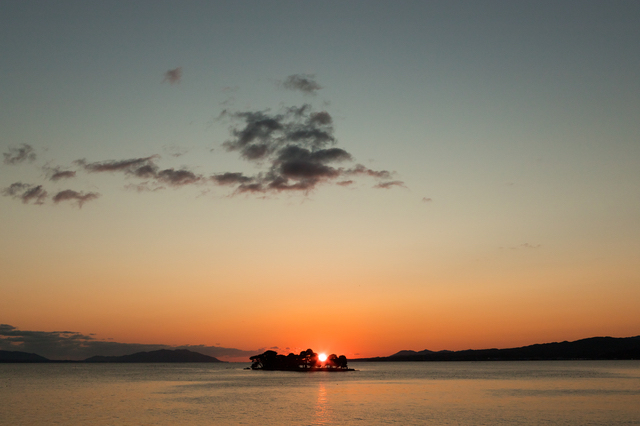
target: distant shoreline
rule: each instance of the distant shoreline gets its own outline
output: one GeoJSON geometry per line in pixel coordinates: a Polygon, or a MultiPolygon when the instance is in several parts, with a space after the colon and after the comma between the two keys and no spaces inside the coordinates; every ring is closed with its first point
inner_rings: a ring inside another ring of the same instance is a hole
{"type": "Polygon", "coordinates": [[[569,342],[568,341],[531,345],[517,348],[468,350],[456,351],[440,351],[436,352],[427,350],[418,352],[405,350],[387,357],[362,358],[350,360],[356,362],[382,362],[469,361],[552,361],[569,360],[573,361],[580,360],[640,360],[640,336],[626,338],[596,337],[569,342]]]}
{"type": "MultiPolygon", "coordinates": [[[[626,360],[640,360],[640,336],[626,338],[594,337],[580,340],[538,344],[515,348],[499,349],[474,349],[458,351],[417,351],[404,350],[388,357],[378,357],[349,359],[350,362],[433,362],[456,361],[567,361],[626,360]]],[[[162,350],[136,353],[122,356],[97,356],[82,360],[52,360],[33,353],[0,350],[0,363],[190,363],[222,363],[226,362],[200,353],[186,350],[162,350]]]]}
{"type": "Polygon", "coordinates": [[[139,352],[132,354],[120,356],[96,356],[88,358],[84,360],[51,360],[36,354],[17,351],[0,351],[0,363],[226,363],[216,358],[184,349],[174,350],[161,349],[161,350],[146,352],[139,352]]]}

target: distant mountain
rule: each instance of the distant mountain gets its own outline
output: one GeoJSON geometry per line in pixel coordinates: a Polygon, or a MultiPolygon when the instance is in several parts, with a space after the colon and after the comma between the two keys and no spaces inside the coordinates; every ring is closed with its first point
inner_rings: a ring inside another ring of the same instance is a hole
{"type": "Polygon", "coordinates": [[[401,351],[388,357],[365,358],[352,361],[377,361],[381,362],[396,361],[463,361],[516,360],[591,360],[640,359],[640,336],[626,338],[594,337],[571,342],[567,341],[532,345],[523,347],[504,349],[492,349],[432,352],[428,350],[418,352],[406,350],[401,351]]]}
{"type": "Polygon", "coordinates": [[[0,350],[0,362],[11,363],[29,363],[50,362],[50,360],[39,355],[32,353],[23,352],[17,351],[10,351],[0,350]]]}
{"type": "Polygon", "coordinates": [[[391,357],[403,357],[421,355],[425,355],[430,354],[435,352],[431,351],[425,349],[425,350],[417,352],[418,351],[408,350],[402,350],[390,356],[391,357]]]}
{"type": "Polygon", "coordinates": [[[428,350],[424,349],[426,350],[415,352],[417,351],[409,350],[404,350],[400,351],[395,354],[394,354],[389,357],[398,357],[413,356],[428,355],[438,353],[450,353],[453,351],[444,350],[436,352],[428,350]]]}
{"type": "Polygon", "coordinates": [[[118,356],[95,356],[84,360],[84,362],[93,363],[188,363],[201,362],[216,363],[223,362],[214,357],[209,356],[187,350],[172,350],[163,349],[155,351],[134,353],[130,355],[118,356]]]}

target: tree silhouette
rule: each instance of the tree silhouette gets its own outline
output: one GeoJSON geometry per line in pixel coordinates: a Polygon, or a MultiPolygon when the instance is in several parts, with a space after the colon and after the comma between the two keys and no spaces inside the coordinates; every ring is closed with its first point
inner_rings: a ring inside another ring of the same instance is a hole
{"type": "Polygon", "coordinates": [[[273,370],[296,371],[349,371],[347,363],[347,358],[343,355],[338,356],[335,354],[331,354],[324,363],[319,360],[318,355],[312,349],[308,349],[297,355],[291,352],[287,355],[280,355],[272,350],[265,351],[264,353],[250,357],[252,362],[251,369],[258,370],[273,370]]]}

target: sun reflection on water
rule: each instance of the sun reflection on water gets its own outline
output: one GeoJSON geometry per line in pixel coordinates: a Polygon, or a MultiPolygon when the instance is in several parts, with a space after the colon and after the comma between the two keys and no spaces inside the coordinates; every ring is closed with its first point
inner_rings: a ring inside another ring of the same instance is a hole
{"type": "Polygon", "coordinates": [[[331,410],[328,401],[327,392],[325,387],[323,383],[319,383],[318,394],[315,410],[315,424],[322,425],[331,423],[331,410]]]}

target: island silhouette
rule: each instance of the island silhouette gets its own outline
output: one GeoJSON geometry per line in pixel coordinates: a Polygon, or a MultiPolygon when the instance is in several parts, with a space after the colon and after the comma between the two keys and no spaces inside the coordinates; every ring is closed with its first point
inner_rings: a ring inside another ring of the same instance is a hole
{"type": "Polygon", "coordinates": [[[322,371],[340,372],[345,371],[355,371],[347,366],[347,358],[343,355],[329,354],[323,362],[318,355],[312,349],[308,349],[297,354],[291,353],[287,355],[280,355],[271,349],[261,354],[250,357],[252,364],[250,368],[254,370],[289,371],[299,371],[303,372],[322,371]]]}

